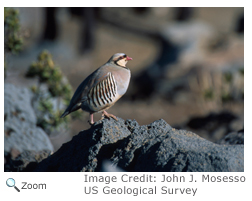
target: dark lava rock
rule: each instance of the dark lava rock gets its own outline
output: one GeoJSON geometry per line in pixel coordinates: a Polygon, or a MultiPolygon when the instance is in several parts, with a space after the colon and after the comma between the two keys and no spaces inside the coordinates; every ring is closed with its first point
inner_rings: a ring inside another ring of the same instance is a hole
{"type": "Polygon", "coordinates": [[[15,149],[13,149],[9,152],[5,151],[4,154],[4,171],[7,172],[14,172],[27,171],[31,171],[36,167],[38,162],[42,162],[41,161],[49,156],[50,156],[51,152],[50,150],[36,151],[34,151],[26,150],[21,153],[17,150],[15,149]]]}
{"type": "Polygon", "coordinates": [[[134,120],[125,120],[118,118],[118,121],[105,119],[97,122],[88,130],[82,131],[69,142],[65,143],[58,151],[41,162],[37,164],[33,171],[102,171],[102,165],[104,161],[109,160],[111,164],[125,171],[152,171],[193,172],[202,171],[207,172],[218,171],[216,172],[244,171],[244,145],[219,145],[206,140],[191,132],[183,130],[178,130],[173,128],[163,120],[158,120],[148,125],[141,126],[134,120]]]}
{"type": "Polygon", "coordinates": [[[223,138],[217,141],[216,143],[220,144],[224,145],[222,144],[229,145],[235,145],[242,144],[243,146],[244,142],[244,130],[242,130],[244,129],[240,130],[237,132],[232,132],[227,135],[223,138]]]}

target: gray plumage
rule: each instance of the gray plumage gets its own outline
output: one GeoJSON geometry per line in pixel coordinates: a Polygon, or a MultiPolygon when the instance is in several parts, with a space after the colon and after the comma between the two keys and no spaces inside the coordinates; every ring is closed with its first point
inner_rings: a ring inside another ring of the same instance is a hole
{"type": "Polygon", "coordinates": [[[120,97],[126,93],[129,84],[130,78],[130,70],[126,66],[127,61],[133,59],[122,53],[117,53],[112,56],[107,63],[102,66],[95,71],[86,78],[79,86],[75,92],[71,100],[69,105],[65,111],[60,117],[64,117],[69,114],[81,108],[83,110],[90,113],[90,123],[93,124],[93,113],[99,112],[103,112],[103,116],[110,117],[116,119],[115,115],[109,114],[105,111],[112,106],[120,97]]]}

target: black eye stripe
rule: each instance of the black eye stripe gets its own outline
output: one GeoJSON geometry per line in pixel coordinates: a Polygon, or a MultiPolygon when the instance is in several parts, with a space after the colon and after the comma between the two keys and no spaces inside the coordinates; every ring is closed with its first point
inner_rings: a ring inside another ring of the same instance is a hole
{"type": "Polygon", "coordinates": [[[114,61],[116,62],[127,57],[127,55],[125,54],[119,57],[115,60],[114,61]]]}
{"type": "Polygon", "coordinates": [[[124,56],[120,56],[117,61],[127,57],[126,55],[122,55],[124,56]]]}

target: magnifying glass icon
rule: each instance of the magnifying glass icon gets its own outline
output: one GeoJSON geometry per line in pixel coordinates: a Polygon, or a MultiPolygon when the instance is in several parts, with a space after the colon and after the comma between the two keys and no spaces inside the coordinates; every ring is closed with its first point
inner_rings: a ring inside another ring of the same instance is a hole
{"type": "Polygon", "coordinates": [[[15,185],[15,180],[12,178],[8,178],[10,179],[7,179],[6,183],[8,187],[14,187],[19,193],[20,191],[15,185]]]}

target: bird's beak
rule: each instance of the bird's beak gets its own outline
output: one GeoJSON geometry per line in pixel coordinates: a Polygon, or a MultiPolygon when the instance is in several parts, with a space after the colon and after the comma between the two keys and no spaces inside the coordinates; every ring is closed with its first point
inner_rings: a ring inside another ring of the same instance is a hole
{"type": "Polygon", "coordinates": [[[131,57],[127,56],[126,59],[126,61],[131,60],[133,59],[131,57]]]}

